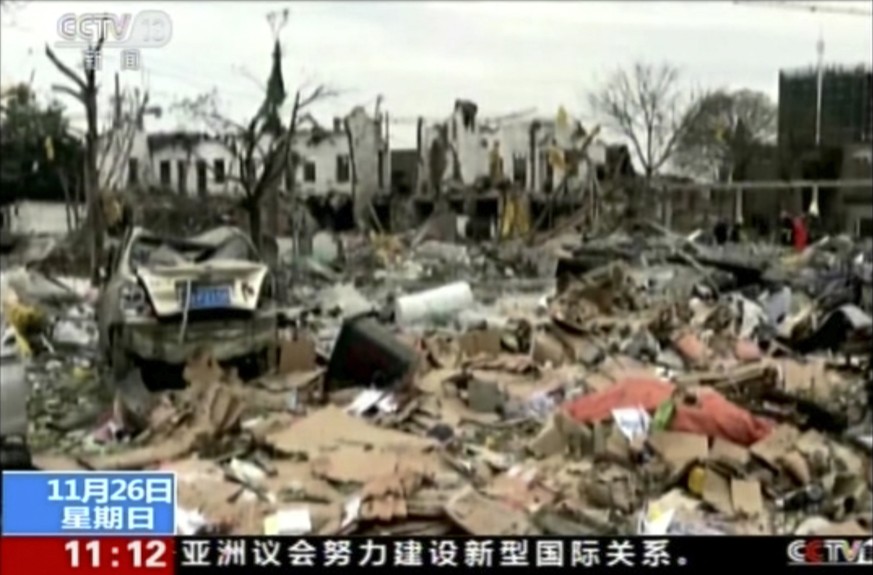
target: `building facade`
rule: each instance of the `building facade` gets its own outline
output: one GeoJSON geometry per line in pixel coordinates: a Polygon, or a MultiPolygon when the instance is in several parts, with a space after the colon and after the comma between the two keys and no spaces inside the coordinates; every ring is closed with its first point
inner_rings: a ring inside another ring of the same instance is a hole
{"type": "MultiPolygon", "coordinates": [[[[100,165],[101,179],[105,187],[113,189],[157,187],[175,191],[181,195],[206,197],[215,195],[232,196],[241,195],[240,175],[241,161],[240,154],[234,152],[232,136],[189,132],[151,133],[140,131],[129,137],[110,141],[104,137],[107,160],[100,165]]],[[[312,122],[300,129],[293,142],[293,149],[299,159],[295,173],[294,189],[304,199],[330,196],[351,197],[353,188],[375,194],[387,190],[390,173],[390,153],[384,119],[369,116],[358,107],[345,119],[336,118],[329,129],[312,122]]],[[[269,148],[270,141],[266,136],[258,148],[263,152],[269,148]]],[[[286,178],[283,188],[291,189],[291,182],[286,178]]],[[[255,154],[257,164],[262,154],[255,154]]]]}
{"type": "MultiPolygon", "coordinates": [[[[822,74],[821,99],[818,103],[817,70],[781,71],[779,77],[778,151],[780,159],[778,170],[772,179],[831,180],[868,180],[873,178],[873,166],[870,161],[870,148],[873,143],[873,71],[868,67],[826,67],[822,74]]],[[[817,190],[803,189],[785,195],[780,204],[791,209],[808,211],[815,196],[821,220],[826,230],[833,232],[868,233],[873,224],[873,190],[869,187],[862,188],[836,185],[817,190]]]]}
{"type": "MultiPolygon", "coordinates": [[[[846,144],[867,143],[873,142],[873,71],[864,67],[849,68],[837,67],[824,68],[822,76],[820,131],[820,142],[822,146],[842,146],[846,144]]],[[[793,71],[781,71],[779,75],[779,103],[778,122],[779,142],[781,147],[809,148],[816,145],[817,74],[815,68],[793,71]]]]}

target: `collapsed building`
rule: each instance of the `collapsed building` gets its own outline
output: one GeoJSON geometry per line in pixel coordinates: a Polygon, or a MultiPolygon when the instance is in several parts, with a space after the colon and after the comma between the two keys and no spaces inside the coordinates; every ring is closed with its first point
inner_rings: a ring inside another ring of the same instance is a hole
{"type": "Polygon", "coordinates": [[[588,130],[561,108],[555,119],[533,118],[524,113],[495,118],[480,118],[478,105],[466,100],[456,100],[452,115],[445,121],[429,124],[420,118],[417,128],[418,167],[415,194],[419,215],[423,216],[433,211],[436,200],[445,200],[459,211],[464,210],[471,216],[495,218],[500,211],[501,191],[514,191],[523,195],[529,203],[531,213],[536,215],[547,207],[556,207],[556,211],[573,211],[597,197],[601,181],[618,172],[633,176],[633,168],[626,150],[620,154],[622,146],[610,147],[598,138],[599,127],[588,130]]]}

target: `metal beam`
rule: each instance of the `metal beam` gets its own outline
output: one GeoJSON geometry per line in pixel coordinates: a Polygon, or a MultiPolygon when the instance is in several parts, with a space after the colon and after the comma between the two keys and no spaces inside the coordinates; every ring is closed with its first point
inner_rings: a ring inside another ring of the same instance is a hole
{"type": "Polygon", "coordinates": [[[672,191],[735,190],[739,189],[746,190],[789,190],[805,188],[817,188],[821,189],[840,188],[873,188],[873,179],[848,179],[844,180],[805,180],[783,181],[753,181],[722,183],[678,183],[674,184],[661,182],[654,182],[652,187],[666,189],[672,191]]]}

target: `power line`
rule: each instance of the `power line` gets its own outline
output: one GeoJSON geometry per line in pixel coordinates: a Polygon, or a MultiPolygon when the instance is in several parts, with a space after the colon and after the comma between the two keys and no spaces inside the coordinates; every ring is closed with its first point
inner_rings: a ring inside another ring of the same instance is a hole
{"type": "Polygon", "coordinates": [[[762,7],[819,13],[823,13],[869,17],[873,16],[873,11],[865,10],[858,8],[843,6],[835,6],[820,4],[812,4],[796,2],[781,1],[745,1],[735,0],[734,4],[750,7],[762,7]]]}

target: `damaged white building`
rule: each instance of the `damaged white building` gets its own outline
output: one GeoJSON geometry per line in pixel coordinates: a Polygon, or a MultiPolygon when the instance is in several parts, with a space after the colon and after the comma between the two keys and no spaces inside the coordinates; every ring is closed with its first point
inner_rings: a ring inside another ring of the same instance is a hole
{"type": "MultiPolygon", "coordinates": [[[[229,135],[186,132],[156,133],[147,134],[143,130],[114,144],[101,168],[101,180],[108,188],[119,189],[127,187],[145,189],[156,187],[175,191],[180,194],[206,197],[216,195],[238,195],[243,192],[239,182],[240,158],[233,152],[229,135]]],[[[335,197],[351,199],[353,194],[373,197],[387,190],[390,165],[387,119],[381,113],[374,118],[358,107],[345,118],[336,118],[328,129],[309,119],[299,129],[292,144],[299,160],[295,176],[294,189],[303,199],[335,197]]],[[[291,182],[286,179],[284,189],[291,189],[291,182]]],[[[266,141],[261,149],[268,148],[266,141]]]]}
{"type": "Polygon", "coordinates": [[[441,191],[480,185],[494,185],[495,178],[510,183],[513,187],[535,194],[549,191],[563,185],[571,191],[583,188],[597,169],[606,164],[606,146],[595,138],[597,130],[587,133],[578,122],[571,121],[562,111],[554,120],[514,118],[490,120],[478,118],[478,105],[464,100],[457,100],[451,117],[444,122],[428,125],[420,118],[417,130],[417,147],[419,159],[417,192],[424,195],[434,194],[438,186],[441,191]]]}

